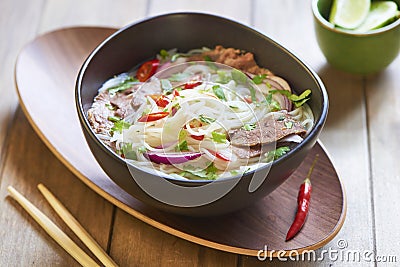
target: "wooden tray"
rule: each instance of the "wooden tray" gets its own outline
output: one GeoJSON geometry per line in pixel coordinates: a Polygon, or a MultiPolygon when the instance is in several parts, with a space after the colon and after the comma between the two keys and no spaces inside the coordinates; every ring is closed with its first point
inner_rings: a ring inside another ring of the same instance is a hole
{"type": "Polygon", "coordinates": [[[214,218],[189,218],[169,214],[150,208],[129,195],[110,180],[94,159],[84,139],[75,109],[74,98],[74,85],[76,76],[81,65],[92,49],[116,29],[91,27],[78,27],[58,30],[38,37],[23,49],[18,58],[15,71],[15,77],[21,106],[32,126],[43,141],[58,158],[80,179],[89,187],[106,199],[135,217],[161,230],[184,239],[209,247],[230,252],[254,256],[267,245],[269,256],[276,256],[276,251],[283,250],[287,253],[292,250],[299,252],[306,250],[314,250],[326,244],[338,233],[344,222],[346,210],[346,200],[342,184],[325,150],[319,142],[314,147],[298,170],[282,185],[271,194],[255,205],[236,213],[214,218]],[[313,193],[308,220],[300,233],[292,241],[284,242],[286,233],[295,215],[297,191],[309,168],[312,160],[317,153],[321,156],[312,175],[313,193]]]}

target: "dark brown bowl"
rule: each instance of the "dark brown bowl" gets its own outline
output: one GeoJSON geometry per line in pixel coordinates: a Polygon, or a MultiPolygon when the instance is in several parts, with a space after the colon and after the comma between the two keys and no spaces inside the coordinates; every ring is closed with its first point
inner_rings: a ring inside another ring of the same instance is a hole
{"type": "Polygon", "coordinates": [[[319,77],[301,60],[279,44],[253,29],[228,19],[208,14],[192,13],[173,13],[150,18],[127,26],[116,32],[99,45],[88,57],[80,70],[76,84],[76,105],[84,134],[91,150],[100,165],[112,180],[128,193],[145,203],[156,208],[173,213],[192,216],[212,216],[230,212],[246,207],[269,194],[286,180],[298,167],[315,143],[327,117],[328,107],[328,97],[324,86],[319,77]],[[314,113],[315,125],[304,141],[284,156],[273,162],[269,172],[264,168],[246,173],[241,177],[226,178],[212,182],[208,181],[180,181],[159,176],[131,165],[128,169],[126,162],[100,141],[90,127],[86,116],[99,87],[103,82],[116,74],[127,71],[136,65],[152,57],[162,49],[178,48],[180,52],[204,46],[213,47],[217,45],[238,48],[254,53],[258,64],[271,70],[277,75],[286,79],[292,87],[303,90],[308,88],[313,91],[309,104],[314,113]],[[260,185],[252,188],[250,181],[261,181],[260,185]],[[226,190],[219,197],[213,196],[222,189],[226,190]],[[173,195],[174,200],[169,201],[173,195]]]}

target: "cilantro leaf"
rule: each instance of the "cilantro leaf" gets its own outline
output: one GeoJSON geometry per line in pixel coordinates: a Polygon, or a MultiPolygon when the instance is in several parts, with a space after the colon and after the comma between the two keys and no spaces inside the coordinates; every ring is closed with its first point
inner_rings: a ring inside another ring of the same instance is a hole
{"type": "Polygon", "coordinates": [[[137,160],[137,155],[135,151],[134,151],[131,143],[122,143],[120,152],[123,156],[124,158],[133,160],[137,160]]]}
{"type": "Polygon", "coordinates": [[[210,134],[212,134],[212,140],[216,142],[217,143],[226,143],[227,139],[226,140],[226,135],[225,133],[221,133],[214,131],[210,134]]]}
{"type": "MultiPolygon", "coordinates": [[[[125,129],[128,129],[131,125],[131,124],[127,122],[122,119],[118,119],[120,120],[114,121],[114,125],[111,129],[112,134],[113,133],[116,132],[123,133],[121,132],[125,129]]],[[[109,117],[108,119],[112,118],[115,119],[115,117],[109,117]]]]}
{"type": "Polygon", "coordinates": [[[265,161],[270,162],[268,161],[276,160],[284,155],[291,150],[290,149],[288,146],[283,146],[268,152],[264,155],[266,156],[265,161]]]}
{"type": "Polygon", "coordinates": [[[219,86],[221,85],[214,85],[212,88],[214,93],[219,99],[227,101],[226,100],[226,99],[223,89],[219,86]]]}
{"type": "Polygon", "coordinates": [[[252,78],[252,80],[255,84],[259,85],[257,84],[261,84],[266,77],[268,75],[264,74],[261,74],[263,75],[257,75],[252,78]]]}
{"type": "Polygon", "coordinates": [[[266,103],[271,111],[277,111],[281,110],[281,106],[280,106],[279,102],[278,102],[272,98],[274,94],[270,93],[266,96],[266,103]]]}
{"type": "Polygon", "coordinates": [[[299,95],[293,94],[290,92],[286,90],[273,90],[269,92],[274,93],[279,93],[288,97],[288,98],[297,108],[301,106],[307,101],[309,100],[309,96],[311,95],[312,91],[309,89],[307,89],[299,95]]]}
{"type": "Polygon", "coordinates": [[[247,131],[250,131],[256,128],[256,124],[254,123],[249,123],[245,124],[242,128],[247,131]]]}
{"type": "Polygon", "coordinates": [[[134,85],[132,84],[139,81],[135,78],[131,76],[127,76],[125,80],[124,80],[120,83],[114,86],[107,88],[107,90],[111,96],[115,95],[118,92],[124,91],[132,87],[134,85]]]}
{"type": "Polygon", "coordinates": [[[184,140],[178,144],[175,148],[175,151],[178,152],[183,151],[187,151],[189,150],[188,145],[186,140],[184,140]]]}
{"type": "Polygon", "coordinates": [[[215,180],[218,176],[217,174],[218,170],[214,165],[212,161],[207,167],[207,168],[199,170],[198,168],[197,170],[195,169],[186,167],[182,173],[179,174],[190,179],[196,179],[211,180],[215,180]]]}

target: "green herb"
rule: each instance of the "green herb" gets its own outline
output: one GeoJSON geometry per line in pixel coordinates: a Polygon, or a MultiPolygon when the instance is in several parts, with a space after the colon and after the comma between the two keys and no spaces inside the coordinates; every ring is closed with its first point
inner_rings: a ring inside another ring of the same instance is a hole
{"type": "Polygon", "coordinates": [[[110,103],[106,103],[105,106],[106,108],[113,111],[114,110],[114,106],[110,103]]]}
{"type": "Polygon", "coordinates": [[[137,151],[140,153],[143,153],[147,151],[146,147],[144,146],[140,146],[142,147],[138,147],[137,151]]]}
{"type": "Polygon", "coordinates": [[[120,92],[128,89],[132,87],[134,82],[138,82],[139,81],[135,78],[131,76],[128,76],[125,80],[120,83],[120,84],[107,88],[108,91],[111,96],[115,95],[118,92],[120,92]]]}
{"type": "Polygon", "coordinates": [[[112,122],[117,122],[121,120],[121,118],[113,116],[109,116],[107,119],[112,122]]]}
{"type": "Polygon", "coordinates": [[[218,170],[214,165],[212,162],[207,166],[207,168],[201,170],[195,169],[194,168],[190,166],[186,166],[184,167],[184,171],[179,174],[190,179],[196,179],[211,180],[215,180],[218,176],[217,174],[218,170]]]}
{"type": "Polygon", "coordinates": [[[278,102],[272,98],[274,94],[270,93],[266,96],[266,102],[268,106],[271,111],[277,111],[281,110],[281,106],[280,106],[279,102],[278,102]]]}
{"type": "Polygon", "coordinates": [[[255,89],[251,84],[249,87],[251,98],[251,99],[253,103],[257,101],[255,89]]]}
{"type": "Polygon", "coordinates": [[[117,121],[114,121],[114,125],[111,129],[112,134],[113,133],[116,132],[123,133],[121,132],[125,129],[128,129],[131,125],[131,124],[127,122],[122,119],[121,119],[117,121]]]}
{"type": "Polygon", "coordinates": [[[169,78],[168,77],[169,81],[176,82],[180,82],[188,79],[191,75],[190,73],[186,73],[182,72],[183,73],[178,73],[172,74],[169,78]]]}
{"type": "Polygon", "coordinates": [[[286,90],[273,90],[269,92],[274,93],[279,93],[288,97],[288,98],[297,108],[301,106],[308,100],[309,100],[309,96],[311,95],[311,91],[312,90],[308,89],[306,90],[298,96],[286,90]]]}
{"type": "Polygon", "coordinates": [[[175,151],[178,152],[183,151],[187,151],[189,150],[188,145],[186,140],[184,140],[178,144],[175,148],[175,151]]]}
{"type": "Polygon", "coordinates": [[[163,60],[167,59],[169,57],[169,53],[164,49],[161,49],[159,53],[159,54],[163,60]]]}
{"type": "Polygon", "coordinates": [[[222,70],[217,70],[218,78],[217,83],[226,84],[232,79],[228,73],[226,71],[222,70]]]}
{"type": "Polygon", "coordinates": [[[206,116],[201,114],[200,116],[199,114],[199,117],[200,121],[206,123],[206,124],[210,124],[216,121],[216,119],[209,117],[206,116]]]}
{"type": "Polygon", "coordinates": [[[232,78],[236,83],[240,84],[244,84],[246,83],[248,78],[244,73],[239,70],[235,69],[233,69],[231,73],[232,77],[232,78]]]}
{"type": "Polygon", "coordinates": [[[121,146],[121,148],[120,153],[123,154],[126,159],[137,160],[137,155],[135,151],[134,151],[131,143],[123,143],[121,146]]]}
{"type": "Polygon", "coordinates": [[[227,101],[226,100],[226,98],[222,88],[218,85],[214,85],[212,88],[214,93],[219,99],[227,101]]]}
{"type": "Polygon", "coordinates": [[[264,74],[261,74],[263,75],[257,75],[252,78],[252,80],[255,84],[259,85],[257,84],[261,84],[266,77],[268,75],[264,74]]]}
{"type": "Polygon", "coordinates": [[[174,54],[171,58],[171,62],[175,62],[180,56],[181,58],[181,54],[177,53],[178,54],[174,54]]]}
{"type": "Polygon", "coordinates": [[[179,133],[179,134],[178,138],[179,142],[183,142],[186,138],[187,134],[187,132],[183,130],[182,129],[179,133]]]}
{"type": "Polygon", "coordinates": [[[204,58],[204,61],[210,62],[214,62],[213,61],[210,56],[206,55],[202,58],[204,58]]]}
{"type": "Polygon", "coordinates": [[[242,128],[247,131],[250,131],[256,128],[256,124],[254,123],[247,123],[249,124],[245,124],[242,128]]]}
{"type": "Polygon", "coordinates": [[[239,109],[239,107],[231,105],[228,106],[232,109],[239,109]]]}
{"type": "Polygon", "coordinates": [[[264,155],[266,156],[265,161],[269,162],[275,160],[276,160],[284,155],[291,150],[290,149],[288,146],[284,146],[268,152],[264,155]]]}
{"type": "Polygon", "coordinates": [[[285,121],[284,124],[287,129],[291,129],[293,126],[293,122],[291,121],[285,121]]]}
{"type": "Polygon", "coordinates": [[[216,142],[217,143],[226,143],[227,139],[226,138],[226,134],[224,133],[222,133],[214,131],[210,134],[212,134],[212,140],[216,142]]]}
{"type": "Polygon", "coordinates": [[[166,79],[161,79],[160,82],[161,83],[161,87],[164,91],[166,93],[171,93],[173,89],[172,85],[170,81],[166,79]]]}
{"type": "Polygon", "coordinates": [[[272,88],[272,85],[268,82],[266,82],[266,86],[269,88],[272,88]]]}

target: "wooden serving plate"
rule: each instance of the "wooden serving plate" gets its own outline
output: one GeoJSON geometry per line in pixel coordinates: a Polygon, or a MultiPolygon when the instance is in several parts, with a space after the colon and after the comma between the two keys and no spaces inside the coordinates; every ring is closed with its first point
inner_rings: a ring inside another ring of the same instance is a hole
{"type": "Polygon", "coordinates": [[[43,141],[58,158],[80,179],[93,190],[112,203],[137,218],[163,231],[198,244],[225,251],[254,256],[267,245],[267,256],[277,256],[277,251],[284,250],[286,254],[293,250],[300,252],[306,250],[314,250],[326,244],[338,233],[344,222],[346,210],[346,200],[342,184],[325,150],[319,141],[295,173],[275,191],[258,203],[237,213],[211,218],[189,218],[161,212],[145,205],[129,195],[115,184],[102,170],[91,153],[83,136],[75,109],[74,96],[74,87],[76,76],[81,65],[91,50],[116,29],[92,27],[76,27],[63,29],[48,33],[37,38],[26,46],[21,52],[16,63],[15,78],[21,106],[30,123],[43,141]],[[286,233],[295,215],[298,188],[307,173],[315,154],[321,155],[312,175],[313,191],[310,211],[306,224],[298,235],[288,243],[284,241],[286,233]]]}

